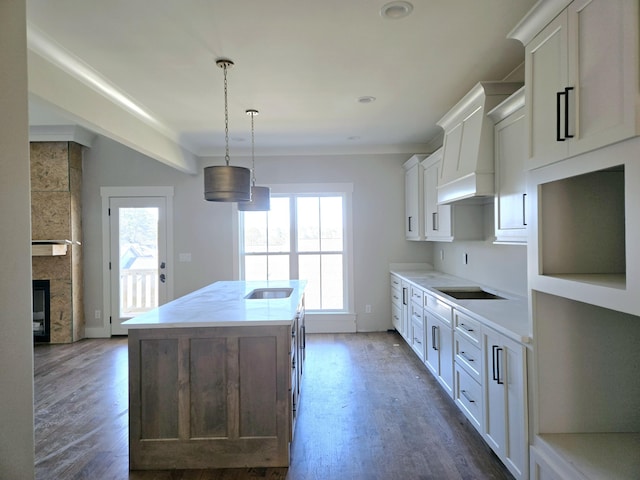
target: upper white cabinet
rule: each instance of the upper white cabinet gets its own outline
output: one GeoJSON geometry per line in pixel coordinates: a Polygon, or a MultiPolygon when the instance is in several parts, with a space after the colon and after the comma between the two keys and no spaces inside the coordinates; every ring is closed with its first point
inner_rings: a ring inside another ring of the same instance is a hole
{"type": "Polygon", "coordinates": [[[423,168],[420,162],[427,156],[425,155],[414,155],[404,164],[405,172],[405,233],[407,240],[419,241],[424,240],[423,187],[423,168]]]}
{"type": "Polygon", "coordinates": [[[438,204],[437,195],[437,185],[442,165],[443,149],[441,148],[422,161],[424,179],[423,183],[424,189],[424,212],[425,240],[430,241],[451,242],[455,240],[481,240],[483,236],[483,208],[481,204],[468,204],[448,205],[438,204]]]}
{"type": "Polygon", "coordinates": [[[490,196],[494,194],[493,123],[485,114],[523,85],[521,83],[501,82],[480,82],[437,123],[444,131],[443,159],[438,186],[437,200],[441,204],[456,202],[478,196],[490,196]]]}
{"type": "Polygon", "coordinates": [[[526,115],[524,106],[525,92],[523,87],[491,111],[488,115],[495,121],[495,195],[494,206],[496,243],[522,244],[527,242],[527,224],[526,161],[526,115]]]}
{"type": "Polygon", "coordinates": [[[525,44],[526,101],[529,119],[528,168],[535,168],[607,145],[637,135],[639,127],[638,22],[638,2],[626,0],[574,0],[548,24],[548,15],[564,3],[557,1],[541,2],[509,35],[525,44]]]}

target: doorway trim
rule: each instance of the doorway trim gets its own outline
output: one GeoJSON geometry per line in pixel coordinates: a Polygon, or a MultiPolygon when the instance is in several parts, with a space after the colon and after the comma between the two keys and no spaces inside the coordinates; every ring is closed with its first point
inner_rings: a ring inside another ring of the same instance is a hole
{"type": "MultiPolygon", "coordinates": [[[[167,267],[169,272],[173,272],[173,250],[173,206],[174,186],[148,186],[144,187],[100,187],[100,193],[102,201],[102,235],[103,295],[102,302],[104,315],[103,315],[101,332],[97,332],[95,328],[91,329],[92,337],[111,337],[110,319],[112,315],[111,308],[110,272],[109,268],[110,254],[110,231],[109,208],[110,199],[117,197],[164,197],[166,201],[166,219],[167,267]]],[[[167,301],[173,300],[173,274],[168,276],[167,287],[167,301]]]]}

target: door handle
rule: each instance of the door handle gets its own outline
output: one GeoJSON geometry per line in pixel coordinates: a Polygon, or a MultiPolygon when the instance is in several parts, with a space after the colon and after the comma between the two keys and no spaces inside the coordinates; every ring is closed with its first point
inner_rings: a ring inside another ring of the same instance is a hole
{"type": "Polygon", "coordinates": [[[162,274],[160,274],[159,278],[161,283],[165,283],[166,281],[166,277],[164,273],[162,274]]]}

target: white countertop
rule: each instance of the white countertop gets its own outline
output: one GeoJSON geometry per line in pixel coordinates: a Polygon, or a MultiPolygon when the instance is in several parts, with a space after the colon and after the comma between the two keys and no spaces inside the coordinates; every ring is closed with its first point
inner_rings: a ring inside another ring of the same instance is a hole
{"type": "Polygon", "coordinates": [[[532,334],[530,330],[528,316],[528,303],[527,298],[518,296],[494,289],[488,286],[433,270],[405,270],[392,268],[391,272],[418,286],[458,309],[478,319],[488,326],[521,343],[530,343],[532,339],[532,334]],[[505,298],[501,300],[469,300],[455,299],[436,290],[439,287],[480,287],[487,291],[505,298]]]}
{"type": "Polygon", "coordinates": [[[306,286],[306,280],[291,280],[287,281],[248,282],[240,281],[220,281],[202,288],[122,323],[124,327],[133,329],[198,327],[210,327],[288,325],[294,319],[306,286]],[[250,292],[258,288],[293,288],[290,297],[277,299],[245,299],[250,292]]]}

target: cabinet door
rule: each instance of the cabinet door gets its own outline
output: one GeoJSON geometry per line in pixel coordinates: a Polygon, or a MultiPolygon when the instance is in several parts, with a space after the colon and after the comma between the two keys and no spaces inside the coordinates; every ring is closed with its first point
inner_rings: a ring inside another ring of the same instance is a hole
{"type": "Polygon", "coordinates": [[[636,111],[638,88],[638,3],[625,0],[574,0],[568,7],[569,48],[568,57],[570,78],[567,86],[575,88],[570,109],[575,119],[570,119],[574,137],[569,143],[570,155],[576,155],[636,135],[636,111]]]}
{"type": "Polygon", "coordinates": [[[405,175],[405,210],[406,214],[405,223],[405,232],[407,240],[424,240],[424,235],[422,223],[422,205],[423,201],[422,194],[422,185],[423,179],[422,166],[418,163],[406,170],[405,175]]]}
{"type": "Polygon", "coordinates": [[[525,349],[522,345],[507,338],[502,335],[487,329],[484,333],[485,377],[486,398],[485,403],[485,440],[498,455],[516,478],[522,478],[528,470],[528,437],[527,430],[525,349]]]}
{"type": "Polygon", "coordinates": [[[527,232],[525,210],[526,195],[525,158],[526,122],[524,108],[521,108],[497,124],[495,128],[495,153],[496,175],[495,219],[496,242],[525,243],[527,232]]]}
{"type": "Polygon", "coordinates": [[[447,325],[435,315],[425,309],[424,315],[426,328],[424,333],[426,341],[425,350],[425,364],[448,394],[453,397],[453,335],[451,327],[447,325]]]}
{"type": "Polygon", "coordinates": [[[410,285],[407,281],[402,281],[402,287],[401,292],[402,296],[401,311],[401,328],[399,331],[403,338],[408,341],[410,334],[409,321],[410,323],[410,285]]]}
{"type": "Polygon", "coordinates": [[[564,109],[564,97],[559,97],[557,92],[564,92],[564,88],[568,86],[567,48],[568,34],[568,23],[566,11],[557,17],[525,47],[526,104],[528,109],[529,125],[529,136],[528,167],[535,168],[565,158],[568,154],[567,142],[557,140],[564,137],[564,118],[560,116],[564,109]]]}
{"type": "Polygon", "coordinates": [[[431,241],[451,241],[451,205],[437,205],[437,187],[439,175],[442,163],[442,150],[433,154],[438,156],[439,160],[436,160],[424,168],[424,196],[425,232],[426,240],[431,241]]]}

